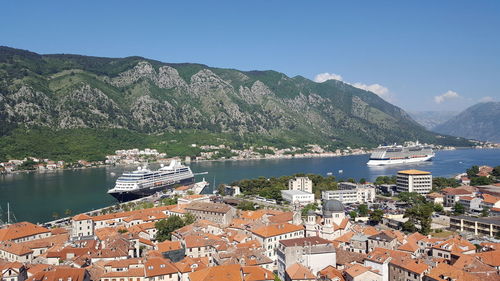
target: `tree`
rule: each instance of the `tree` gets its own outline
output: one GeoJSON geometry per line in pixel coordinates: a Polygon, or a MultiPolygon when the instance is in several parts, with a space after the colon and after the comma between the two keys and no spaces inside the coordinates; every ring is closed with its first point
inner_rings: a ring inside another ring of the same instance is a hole
{"type": "Polygon", "coordinates": [[[492,175],[496,177],[500,177],[500,166],[496,166],[496,168],[495,166],[492,172],[492,175]]]}
{"type": "Polygon", "coordinates": [[[402,230],[408,232],[412,233],[417,231],[417,229],[413,221],[409,220],[405,222],[404,222],[402,226],[402,230]]]}
{"type": "Polygon", "coordinates": [[[406,209],[404,216],[406,218],[408,218],[408,222],[406,226],[408,228],[410,228],[412,223],[414,225],[418,223],[420,226],[419,232],[426,236],[429,232],[430,234],[432,219],[432,214],[434,210],[434,203],[422,203],[414,205],[410,208],[406,209]]]}
{"type": "Polygon", "coordinates": [[[471,185],[473,186],[488,185],[493,183],[493,179],[490,178],[485,176],[482,176],[478,177],[472,177],[471,180],[471,185]]]}
{"type": "Polygon", "coordinates": [[[379,209],[375,209],[370,213],[369,220],[372,224],[377,224],[381,222],[383,218],[384,213],[383,211],[379,209]]]}
{"type": "Polygon", "coordinates": [[[434,212],[440,213],[444,211],[444,207],[440,204],[434,204],[433,206],[434,212]]]}
{"type": "Polygon", "coordinates": [[[308,211],[311,210],[316,211],[316,210],[318,207],[319,206],[315,203],[309,203],[311,204],[307,204],[301,211],[301,213],[302,217],[308,216],[307,215],[308,211]]]}
{"type": "Polygon", "coordinates": [[[178,216],[174,215],[167,218],[169,219],[163,219],[155,223],[155,227],[157,230],[156,239],[160,242],[162,242],[166,240],[171,240],[171,233],[175,230],[180,228],[184,226],[184,220],[178,216]]]}
{"type": "Polygon", "coordinates": [[[353,210],[349,212],[349,217],[350,215],[351,219],[356,220],[354,219],[358,216],[357,215],[356,211],[353,210]]]}
{"type": "Polygon", "coordinates": [[[256,210],[255,205],[253,202],[245,200],[244,200],[240,202],[237,207],[238,209],[246,211],[251,211],[256,210]]]}
{"type": "Polygon", "coordinates": [[[360,217],[365,217],[369,214],[369,210],[367,205],[366,204],[362,204],[358,206],[357,210],[360,217]]]}
{"type": "Polygon", "coordinates": [[[476,177],[479,172],[479,167],[476,165],[475,165],[470,168],[466,170],[466,172],[469,178],[471,178],[476,177]]]}
{"type": "Polygon", "coordinates": [[[347,181],[351,183],[356,183],[356,180],[353,178],[349,178],[347,181]]]}
{"type": "Polygon", "coordinates": [[[454,213],[457,214],[463,214],[465,213],[465,209],[463,205],[458,202],[456,203],[455,204],[453,208],[454,213]]]}
{"type": "Polygon", "coordinates": [[[359,181],[360,184],[366,184],[366,182],[367,182],[365,178],[361,178],[359,181]]]}
{"type": "Polygon", "coordinates": [[[408,203],[409,205],[413,205],[426,202],[425,201],[425,197],[415,192],[401,192],[398,194],[398,198],[402,201],[408,203]]]}
{"type": "Polygon", "coordinates": [[[188,214],[185,214],[183,218],[184,226],[187,225],[189,225],[195,222],[196,221],[196,217],[192,214],[190,213],[186,213],[188,214]]]}
{"type": "Polygon", "coordinates": [[[489,215],[489,208],[487,207],[483,207],[482,211],[481,212],[481,216],[484,217],[488,217],[489,215]]]}
{"type": "Polygon", "coordinates": [[[189,190],[185,193],[188,195],[194,195],[194,191],[193,190],[189,190]]]}

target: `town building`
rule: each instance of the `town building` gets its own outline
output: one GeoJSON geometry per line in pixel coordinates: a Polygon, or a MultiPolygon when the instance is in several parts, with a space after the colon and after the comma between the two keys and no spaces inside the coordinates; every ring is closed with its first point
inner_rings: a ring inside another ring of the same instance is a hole
{"type": "Polygon", "coordinates": [[[226,204],[218,203],[195,202],[190,204],[185,207],[186,212],[190,213],[195,216],[196,219],[201,220],[206,220],[226,226],[230,224],[236,214],[236,210],[232,207],[226,204]]]}
{"type": "Polygon", "coordinates": [[[281,190],[282,198],[286,201],[292,204],[298,204],[302,206],[312,203],[314,203],[314,194],[300,190],[281,190]]]}
{"type": "Polygon", "coordinates": [[[34,224],[29,222],[21,222],[12,224],[0,229],[0,242],[5,241],[10,241],[18,243],[21,242],[32,241],[32,240],[45,238],[51,236],[51,231],[48,229],[34,224]]]}
{"type": "Polygon", "coordinates": [[[444,202],[445,206],[449,207],[453,207],[460,199],[460,197],[467,196],[471,197],[475,197],[475,192],[471,190],[467,189],[463,187],[451,188],[453,187],[443,188],[442,192],[444,196],[444,202]]]}
{"type": "Polygon", "coordinates": [[[349,183],[339,183],[339,190],[332,190],[322,191],[322,200],[337,200],[345,204],[360,203],[364,203],[373,202],[375,199],[375,188],[371,186],[365,185],[360,185],[349,183]]]}
{"type": "Polygon", "coordinates": [[[495,237],[496,235],[500,235],[500,216],[490,217],[478,218],[467,216],[451,216],[450,219],[450,230],[455,231],[465,232],[472,233],[475,235],[484,235],[492,237],[495,237]]]}
{"type": "Polygon", "coordinates": [[[71,239],[74,240],[93,239],[94,233],[94,223],[91,217],[85,214],[80,214],[73,217],[72,220],[71,235],[71,239]]]}
{"type": "Polygon", "coordinates": [[[285,280],[286,272],[289,267],[297,263],[308,268],[313,275],[315,275],[322,269],[329,265],[336,266],[336,253],[335,248],[331,241],[315,236],[310,237],[305,237],[285,240],[281,240],[278,247],[277,252],[278,275],[281,280],[285,280]]]}
{"type": "Polygon", "coordinates": [[[318,236],[328,240],[332,240],[346,233],[350,229],[351,225],[350,221],[345,215],[345,209],[343,204],[337,200],[324,200],[323,203],[321,216],[317,216],[315,212],[311,210],[308,212],[305,224],[306,236],[318,236]]]}
{"type": "Polygon", "coordinates": [[[277,224],[273,224],[267,225],[251,230],[252,239],[257,240],[262,246],[264,250],[266,255],[274,261],[276,261],[277,250],[280,240],[304,237],[304,229],[302,225],[296,225],[288,223],[281,223],[277,224]]]}
{"type": "Polygon", "coordinates": [[[430,172],[423,171],[417,170],[403,170],[398,172],[396,182],[398,192],[415,192],[424,195],[430,192],[432,188],[432,176],[430,172]]]}
{"type": "Polygon", "coordinates": [[[422,281],[425,274],[432,268],[421,260],[409,258],[395,258],[390,261],[389,266],[389,281],[422,281]]]}
{"type": "Polygon", "coordinates": [[[368,237],[368,252],[372,251],[376,248],[381,248],[388,249],[392,250],[396,248],[397,240],[395,237],[389,235],[385,232],[381,232],[379,233],[368,237]]]}
{"type": "Polygon", "coordinates": [[[354,264],[346,269],[345,272],[344,276],[346,281],[363,281],[367,280],[374,281],[382,281],[382,275],[374,270],[368,267],[358,264],[354,264]]]}
{"type": "Polygon", "coordinates": [[[313,185],[312,180],[311,180],[307,177],[295,177],[294,179],[290,179],[288,183],[289,187],[289,190],[300,190],[306,192],[312,193],[312,187],[313,185]]]}

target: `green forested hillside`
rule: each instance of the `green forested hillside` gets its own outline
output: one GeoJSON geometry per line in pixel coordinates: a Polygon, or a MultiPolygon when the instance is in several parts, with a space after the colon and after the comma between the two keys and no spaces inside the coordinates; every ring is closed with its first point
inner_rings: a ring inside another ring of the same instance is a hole
{"type": "Polygon", "coordinates": [[[146,146],[157,147],[170,153],[195,154],[187,145],[192,137],[198,142],[213,141],[235,145],[270,144],[281,146],[315,143],[332,147],[367,146],[410,140],[439,144],[468,145],[466,140],[437,135],[424,129],[414,121],[401,109],[388,103],[376,95],[339,81],[317,83],[300,76],[292,78],[275,71],[243,71],[215,68],[199,64],[170,64],[138,57],[116,58],[103,58],[73,55],[43,55],[7,47],[0,47],[0,143],[0,157],[19,157],[41,153],[48,155],[64,155],[68,158],[99,158],[115,149],[146,146]]]}

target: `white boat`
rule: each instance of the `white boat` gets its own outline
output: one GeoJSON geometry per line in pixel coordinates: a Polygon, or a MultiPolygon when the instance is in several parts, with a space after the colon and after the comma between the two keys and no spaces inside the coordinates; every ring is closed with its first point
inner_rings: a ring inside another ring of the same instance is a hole
{"type": "Polygon", "coordinates": [[[121,202],[128,201],[155,194],[157,192],[163,191],[177,184],[186,185],[192,184],[194,181],[194,175],[189,167],[182,164],[176,160],[172,160],[169,166],[163,167],[155,171],[151,171],[145,167],[139,167],[136,171],[124,173],[117,179],[115,187],[107,192],[121,202]]]}
{"type": "Polygon", "coordinates": [[[420,145],[417,141],[416,143],[410,142],[403,146],[394,144],[390,146],[379,146],[371,155],[367,165],[372,166],[390,165],[403,164],[407,164],[426,161],[430,161],[435,155],[431,147],[427,145],[420,145]]]}

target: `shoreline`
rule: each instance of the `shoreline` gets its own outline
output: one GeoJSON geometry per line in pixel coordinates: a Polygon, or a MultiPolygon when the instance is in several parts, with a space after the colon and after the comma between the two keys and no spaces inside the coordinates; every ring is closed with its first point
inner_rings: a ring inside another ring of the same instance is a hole
{"type": "MultiPolygon", "coordinates": [[[[362,153],[351,153],[339,155],[331,155],[327,153],[297,157],[296,156],[278,157],[267,157],[251,158],[229,159],[214,159],[192,160],[188,163],[220,162],[233,161],[272,160],[278,160],[301,159],[326,158],[332,158],[348,156],[364,155],[371,154],[374,150],[369,150],[362,153]]],[[[132,166],[135,167],[139,165],[146,164],[159,164],[159,161],[154,161],[156,162],[129,164],[105,164],[97,166],[86,167],[70,168],[59,169],[49,170],[18,170],[11,172],[5,173],[0,173],[0,176],[12,175],[26,173],[26,174],[33,173],[52,173],[62,171],[80,170],[97,168],[116,167],[114,166],[123,167],[128,167],[132,166]]],[[[466,150],[464,149],[500,149],[500,147],[454,147],[452,148],[437,149],[434,151],[466,150]]],[[[171,158],[181,158],[180,156],[175,156],[171,158]]]]}

